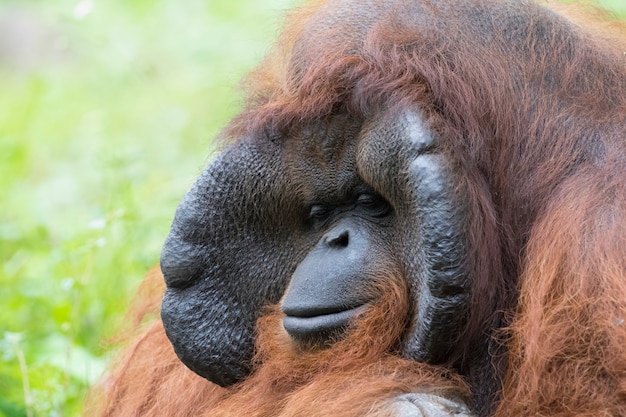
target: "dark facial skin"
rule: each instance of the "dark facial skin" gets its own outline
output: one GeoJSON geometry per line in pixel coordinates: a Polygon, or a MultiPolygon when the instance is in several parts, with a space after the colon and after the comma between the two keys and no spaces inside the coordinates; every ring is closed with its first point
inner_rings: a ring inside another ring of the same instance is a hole
{"type": "Polygon", "coordinates": [[[381,114],[361,122],[338,116],[301,129],[290,136],[245,139],[225,150],[205,171],[180,204],[160,260],[168,288],[163,301],[162,316],[166,331],[182,361],[197,373],[221,385],[229,385],[247,376],[253,348],[254,325],[263,306],[281,301],[285,329],[296,342],[322,346],[342,332],[346,325],[373,301],[367,289],[384,275],[382,269],[395,268],[407,280],[416,309],[402,346],[403,357],[437,363],[445,360],[463,327],[469,300],[469,284],[466,272],[463,231],[464,211],[452,169],[452,161],[439,149],[435,135],[425,126],[418,112],[409,110],[393,114],[381,114]]]}
{"type": "Polygon", "coordinates": [[[293,273],[281,307],[286,316],[283,324],[290,337],[302,343],[323,344],[347,326],[352,319],[365,309],[372,300],[367,290],[375,280],[381,276],[381,269],[391,261],[391,247],[394,218],[393,208],[384,198],[362,180],[356,172],[355,141],[345,141],[346,137],[355,138],[357,129],[347,121],[337,118],[329,125],[333,127],[322,133],[324,139],[322,143],[317,143],[306,137],[286,145],[288,155],[293,155],[287,162],[297,183],[295,187],[301,190],[301,198],[308,209],[306,221],[306,233],[317,240],[293,273]],[[308,143],[309,149],[296,149],[308,143]]]}
{"type": "MultiPolygon", "coordinates": [[[[255,339],[255,323],[267,305],[279,305],[285,315],[282,325],[299,349],[323,349],[345,335],[351,324],[380,299],[375,290],[389,278],[405,280],[410,311],[398,327],[405,331],[390,350],[408,360],[439,365],[468,384],[471,410],[481,415],[623,414],[620,399],[623,336],[615,322],[621,303],[623,248],[624,191],[626,87],[622,37],[617,26],[593,13],[588,24],[576,8],[544,2],[505,0],[328,0],[297,11],[267,58],[250,76],[246,105],[224,132],[233,142],[209,166],[181,202],[163,250],[161,264],[167,286],[161,312],[165,330],[181,360],[200,375],[225,387],[248,377],[255,339]]],[[[418,388],[413,403],[439,405],[438,399],[425,399],[418,388]]]]}

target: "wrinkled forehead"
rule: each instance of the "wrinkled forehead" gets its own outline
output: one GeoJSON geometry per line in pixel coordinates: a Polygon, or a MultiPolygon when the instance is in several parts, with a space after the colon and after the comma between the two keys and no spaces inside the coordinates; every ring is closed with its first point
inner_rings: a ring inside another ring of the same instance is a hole
{"type": "Polygon", "coordinates": [[[283,151],[285,166],[291,177],[297,179],[298,185],[306,194],[313,193],[317,194],[325,192],[332,196],[348,195],[353,188],[362,183],[356,171],[356,158],[358,142],[363,122],[344,115],[336,115],[323,120],[316,121],[307,125],[293,128],[289,137],[283,138],[283,151]]]}
{"type": "MultiPolygon", "coordinates": [[[[329,0],[311,15],[295,43],[293,54],[296,62],[302,63],[302,58],[306,61],[317,56],[335,52],[345,55],[356,53],[362,49],[368,34],[373,31],[400,30],[402,26],[407,24],[412,27],[423,23],[423,17],[429,12],[424,9],[424,5],[414,0],[364,0],[360,1],[348,0],[329,0]]],[[[433,8],[438,7],[433,4],[433,8]]]]}
{"type": "Polygon", "coordinates": [[[365,36],[380,19],[387,14],[390,7],[383,1],[367,1],[359,2],[340,0],[330,0],[312,15],[296,40],[293,47],[290,71],[296,74],[307,71],[309,65],[326,56],[336,54],[344,55],[357,54],[362,49],[365,36]]]}
{"type": "Polygon", "coordinates": [[[366,1],[359,3],[353,1],[337,0],[332,0],[321,6],[311,17],[304,29],[301,37],[297,41],[296,46],[297,50],[308,51],[320,49],[327,50],[330,45],[339,46],[339,41],[343,47],[348,46],[348,50],[344,49],[343,53],[349,53],[351,49],[357,49],[365,34],[381,16],[385,10],[385,2],[375,1],[366,1]]]}

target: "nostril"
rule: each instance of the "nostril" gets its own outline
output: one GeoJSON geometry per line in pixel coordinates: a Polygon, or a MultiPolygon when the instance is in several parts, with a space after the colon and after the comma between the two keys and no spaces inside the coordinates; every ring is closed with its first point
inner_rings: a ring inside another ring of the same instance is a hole
{"type": "Polygon", "coordinates": [[[339,233],[331,232],[325,236],[324,241],[328,247],[335,248],[346,248],[349,244],[349,233],[347,229],[339,233]]]}

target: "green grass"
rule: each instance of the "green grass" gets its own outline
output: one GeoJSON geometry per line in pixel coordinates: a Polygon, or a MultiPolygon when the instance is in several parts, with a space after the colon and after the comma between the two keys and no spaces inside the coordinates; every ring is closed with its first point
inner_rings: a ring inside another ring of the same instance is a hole
{"type": "MultiPolygon", "coordinates": [[[[257,1],[253,0],[223,1],[112,0],[93,3],[91,13],[81,17],[76,5],[90,2],[32,0],[11,4],[0,1],[0,16],[16,16],[15,8],[39,22],[48,32],[39,40],[45,53],[38,53],[39,59],[23,67],[6,57],[0,68],[0,260],[0,416],[76,416],[87,388],[100,374],[108,358],[104,342],[119,326],[130,297],[146,271],[158,262],[159,252],[177,203],[209,158],[212,138],[240,105],[235,86],[244,72],[258,62],[274,35],[279,14],[292,0],[257,1]]],[[[602,2],[626,14],[626,1],[614,0],[602,2]]]]}
{"type": "Polygon", "coordinates": [[[626,0],[598,0],[598,4],[617,15],[622,17],[626,16],[626,0]]]}
{"type": "Polygon", "coordinates": [[[74,15],[76,1],[20,2],[19,11],[0,2],[0,15],[34,17],[52,33],[40,41],[53,56],[24,68],[15,68],[12,61],[0,67],[0,257],[0,416],[76,416],[87,387],[101,372],[107,358],[103,342],[118,327],[132,293],[147,270],[158,263],[160,249],[179,199],[208,160],[212,137],[237,109],[240,101],[234,92],[241,75],[260,59],[275,33],[276,22],[289,0],[222,2],[187,0],[183,2],[148,0],[94,2],[92,12],[80,19],[74,15]]]}

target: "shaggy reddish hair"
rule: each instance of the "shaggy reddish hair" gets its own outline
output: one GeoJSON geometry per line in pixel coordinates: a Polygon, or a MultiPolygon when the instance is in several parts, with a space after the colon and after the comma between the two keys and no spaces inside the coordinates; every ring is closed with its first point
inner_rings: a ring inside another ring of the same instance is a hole
{"type": "MultiPolygon", "coordinates": [[[[222,389],[191,372],[178,360],[166,337],[161,322],[153,323],[128,351],[99,389],[92,392],[91,406],[85,410],[86,415],[115,416],[234,416],[243,415],[253,417],[391,416],[390,401],[398,395],[414,392],[419,386],[419,392],[464,398],[469,394],[463,380],[446,370],[403,359],[394,354],[401,337],[406,330],[409,311],[408,291],[404,280],[390,278],[381,281],[381,286],[370,290],[377,294],[378,302],[357,321],[346,337],[339,340],[327,349],[303,348],[293,343],[282,327],[283,315],[275,305],[258,322],[257,350],[254,360],[256,371],[245,381],[228,389],[222,389]]],[[[158,295],[157,286],[162,279],[155,272],[143,284],[142,292],[158,295]]]]}
{"type": "MultiPolygon", "coordinates": [[[[316,1],[294,13],[274,52],[249,77],[247,107],[232,121],[224,137],[251,137],[267,130],[286,133],[291,127],[341,111],[361,120],[384,108],[411,107],[426,109],[426,120],[443,138],[464,138],[448,145],[468,178],[472,216],[468,226],[477,273],[466,340],[491,329],[496,314],[502,314],[505,327],[495,336],[507,352],[502,388],[493,416],[626,416],[626,109],[625,30],[596,11],[548,3],[549,7],[566,18],[553,18],[532,3],[476,0],[475,4],[505,4],[530,17],[519,56],[502,46],[508,42],[485,42],[477,36],[456,37],[416,35],[416,28],[404,19],[402,9],[392,16],[394,26],[377,26],[367,34],[359,50],[348,53],[340,35],[314,39],[315,47],[294,49],[312,15],[326,2],[316,1]]],[[[389,414],[388,399],[405,392],[433,392],[467,399],[470,394],[462,380],[448,371],[400,359],[395,349],[410,313],[404,284],[399,277],[389,277],[380,303],[356,322],[348,337],[326,350],[297,351],[283,333],[278,312],[272,310],[260,320],[253,375],[239,385],[223,390],[191,372],[177,359],[158,320],[146,324],[101,384],[92,391],[85,414],[108,416],[228,416],[356,416],[389,414]]],[[[147,299],[157,311],[159,292],[153,283],[163,281],[155,274],[145,282],[151,296],[140,296],[134,318],[143,317],[147,299]]],[[[467,29],[462,16],[452,14],[444,30],[453,35],[467,29]]]]}

